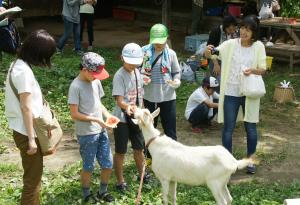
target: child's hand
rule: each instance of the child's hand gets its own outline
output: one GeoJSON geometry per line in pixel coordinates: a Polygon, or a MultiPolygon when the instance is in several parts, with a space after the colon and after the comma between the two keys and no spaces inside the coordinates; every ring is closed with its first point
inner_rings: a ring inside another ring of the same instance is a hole
{"type": "Polygon", "coordinates": [[[120,119],[115,116],[112,115],[107,118],[105,123],[107,127],[112,128],[116,128],[118,123],[119,123],[120,119]]]}
{"type": "Polygon", "coordinates": [[[147,85],[151,82],[151,78],[145,75],[142,75],[143,80],[143,84],[146,85],[147,85]]]}
{"type": "Polygon", "coordinates": [[[136,105],[128,105],[126,109],[126,113],[130,116],[130,115],[134,114],[134,113],[136,109],[136,105]]]}
{"type": "Polygon", "coordinates": [[[179,87],[181,83],[182,82],[178,79],[173,79],[175,80],[169,80],[165,82],[171,87],[175,89],[179,87]]]}
{"type": "Polygon", "coordinates": [[[103,119],[97,118],[98,119],[94,121],[99,124],[102,128],[110,128],[110,127],[106,125],[106,123],[102,120],[103,119]]]}

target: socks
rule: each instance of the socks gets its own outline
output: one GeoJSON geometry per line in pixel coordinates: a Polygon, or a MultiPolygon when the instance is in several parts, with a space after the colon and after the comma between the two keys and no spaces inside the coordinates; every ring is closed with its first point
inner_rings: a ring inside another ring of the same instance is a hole
{"type": "Polygon", "coordinates": [[[90,187],[82,187],[83,197],[85,198],[91,194],[90,187]]]}
{"type": "Polygon", "coordinates": [[[107,192],[107,190],[108,184],[107,184],[101,182],[99,188],[99,194],[103,194],[103,193],[107,192]]]}

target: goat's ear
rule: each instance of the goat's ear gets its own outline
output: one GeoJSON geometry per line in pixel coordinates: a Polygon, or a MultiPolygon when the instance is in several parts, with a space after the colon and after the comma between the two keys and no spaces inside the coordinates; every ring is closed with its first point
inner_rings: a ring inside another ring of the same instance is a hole
{"type": "Polygon", "coordinates": [[[153,119],[158,116],[160,112],[160,108],[158,107],[155,111],[151,113],[153,119]]]}

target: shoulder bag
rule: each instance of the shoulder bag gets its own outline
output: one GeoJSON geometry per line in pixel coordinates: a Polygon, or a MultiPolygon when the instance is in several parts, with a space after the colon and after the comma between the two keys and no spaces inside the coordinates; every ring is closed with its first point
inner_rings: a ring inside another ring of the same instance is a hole
{"type": "Polygon", "coordinates": [[[250,74],[249,76],[242,75],[241,80],[241,86],[240,90],[241,94],[247,96],[245,97],[254,98],[259,98],[263,97],[266,93],[265,85],[261,75],[250,74]]]}
{"type": "MultiPolygon", "coordinates": [[[[33,118],[33,126],[40,145],[43,156],[50,155],[54,153],[55,152],[58,145],[62,138],[63,134],[62,130],[58,121],[55,116],[54,112],[50,109],[49,104],[43,97],[43,106],[42,111],[39,117],[35,118],[33,118]]],[[[9,82],[12,89],[14,93],[18,100],[20,100],[16,89],[12,81],[11,74],[13,67],[15,63],[14,63],[11,68],[9,72],[9,82]]]]}

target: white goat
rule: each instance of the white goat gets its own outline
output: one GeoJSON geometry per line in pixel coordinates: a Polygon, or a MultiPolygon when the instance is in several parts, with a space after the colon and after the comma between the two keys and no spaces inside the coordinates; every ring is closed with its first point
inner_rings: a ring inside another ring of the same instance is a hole
{"type": "Polygon", "coordinates": [[[176,205],[176,190],[177,182],[192,185],[197,185],[206,184],[211,191],[218,205],[230,205],[232,201],[232,198],[228,189],[227,184],[232,174],[238,169],[245,168],[248,164],[253,163],[251,159],[236,160],[224,147],[219,145],[215,146],[199,146],[195,147],[187,146],[173,140],[165,135],[160,136],[160,131],[153,127],[153,119],[159,114],[160,110],[156,109],[151,115],[148,109],[138,109],[134,113],[134,122],[139,125],[145,139],[146,147],[147,145],[152,157],[152,169],[156,176],[161,181],[163,196],[163,201],[164,205],[168,205],[168,192],[172,198],[172,204],[176,205]]]}

